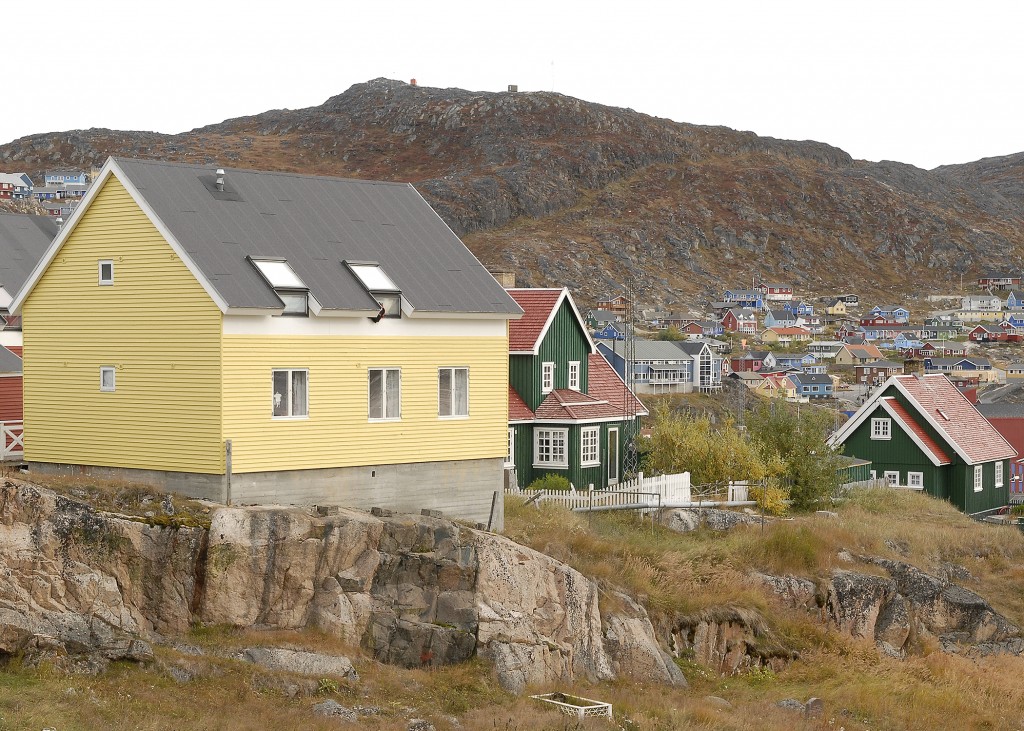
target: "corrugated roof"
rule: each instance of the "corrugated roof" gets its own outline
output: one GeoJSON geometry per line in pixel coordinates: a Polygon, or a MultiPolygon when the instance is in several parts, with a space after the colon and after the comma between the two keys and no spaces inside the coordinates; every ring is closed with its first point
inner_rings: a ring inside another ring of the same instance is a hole
{"type": "Polygon", "coordinates": [[[942,374],[927,374],[923,376],[894,376],[892,380],[917,404],[920,411],[939,432],[972,464],[1016,456],[1016,451],[985,418],[971,402],[942,374]]]}
{"type": "Polygon", "coordinates": [[[522,288],[508,290],[508,294],[523,311],[522,318],[509,322],[509,352],[533,352],[550,318],[564,291],[563,289],[522,288]]]}
{"type": "Polygon", "coordinates": [[[33,269],[43,256],[58,231],[56,223],[52,217],[12,213],[0,213],[0,285],[12,296],[20,289],[33,269]]]}
{"type": "Polygon", "coordinates": [[[890,413],[901,423],[904,430],[917,436],[926,451],[930,452],[934,461],[941,465],[950,464],[952,460],[941,447],[915,419],[909,411],[897,400],[893,397],[883,397],[880,401],[885,403],[890,413]]]}
{"type": "Polygon", "coordinates": [[[1009,403],[1005,402],[989,403],[979,403],[974,405],[986,419],[1019,418],[1024,418],[1024,403],[1009,403]]]}
{"type": "Polygon", "coordinates": [[[0,345],[0,373],[7,374],[18,374],[22,373],[22,359],[16,354],[4,347],[0,345]]]}
{"type": "Polygon", "coordinates": [[[475,313],[519,315],[519,307],[411,185],[226,168],[224,191],[217,191],[215,167],[115,158],[115,163],[229,306],[233,308],[280,309],[281,302],[246,256],[285,258],[325,310],[374,310],[378,307],[341,260],[378,262],[416,311],[435,313],[475,313]]]}

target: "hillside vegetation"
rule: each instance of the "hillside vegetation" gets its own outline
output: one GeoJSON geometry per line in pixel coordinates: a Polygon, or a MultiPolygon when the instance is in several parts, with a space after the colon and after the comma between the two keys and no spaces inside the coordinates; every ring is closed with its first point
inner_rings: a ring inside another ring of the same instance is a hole
{"type": "Polygon", "coordinates": [[[697,303],[726,286],[748,285],[753,275],[793,282],[804,294],[853,289],[868,299],[899,300],[937,290],[945,293],[987,266],[1019,270],[1024,259],[1024,229],[1020,206],[1024,165],[1021,154],[928,171],[899,163],[857,161],[841,150],[819,142],[779,140],[724,128],[680,123],[548,92],[500,93],[418,87],[380,78],[351,88],[316,108],[276,110],[227,121],[177,135],[96,129],[36,134],[0,146],[0,170],[29,172],[37,178],[44,169],[59,166],[98,167],[110,154],[249,168],[412,182],[487,266],[517,272],[523,286],[569,285],[585,304],[632,276],[642,304],[697,303]]]}
{"type": "Polygon", "coordinates": [[[832,629],[813,612],[790,610],[749,578],[752,571],[820,578],[844,563],[839,552],[897,558],[934,573],[956,567],[962,585],[982,595],[1011,621],[1024,625],[1024,539],[1017,529],[974,523],[940,500],[890,491],[861,492],[839,508],[837,517],[806,516],[719,532],[703,529],[682,536],[631,514],[576,515],[563,510],[523,506],[517,498],[506,503],[509,536],[568,563],[607,587],[601,609],[619,600],[611,589],[621,587],[648,607],[656,626],[680,616],[734,612],[761,619],[764,639],[799,656],[777,672],[762,667],[724,678],[686,656],[678,659],[691,687],[678,689],[621,681],[560,690],[614,703],[617,723],[594,721],[578,725],[524,697],[514,697],[501,690],[487,665],[479,661],[431,670],[405,670],[373,662],[358,649],[321,634],[195,627],[189,636],[156,648],[156,663],[141,666],[115,663],[107,673],[94,677],[63,674],[44,661],[31,667],[13,658],[0,674],[0,729],[53,728],[68,731],[91,729],[157,729],[346,728],[338,719],[314,717],[311,706],[328,698],[369,712],[352,728],[407,729],[410,718],[426,718],[440,731],[457,728],[472,731],[597,728],[661,730],[678,729],[1017,729],[1024,693],[1018,681],[1024,667],[1024,659],[1003,655],[980,657],[947,654],[925,640],[903,661],[883,655],[869,640],[855,640],[832,629]],[[288,676],[232,660],[229,651],[259,643],[349,654],[360,680],[338,682],[288,676]],[[813,720],[776,705],[781,699],[823,698],[825,715],[813,720]],[[186,668],[195,678],[183,683],[170,670],[186,668]]]}

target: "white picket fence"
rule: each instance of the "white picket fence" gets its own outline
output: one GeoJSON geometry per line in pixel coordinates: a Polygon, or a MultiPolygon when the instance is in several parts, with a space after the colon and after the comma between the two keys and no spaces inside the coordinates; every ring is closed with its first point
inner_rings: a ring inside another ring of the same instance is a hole
{"type": "Polygon", "coordinates": [[[0,421],[0,461],[16,459],[21,459],[24,455],[24,425],[23,421],[0,421]]]}

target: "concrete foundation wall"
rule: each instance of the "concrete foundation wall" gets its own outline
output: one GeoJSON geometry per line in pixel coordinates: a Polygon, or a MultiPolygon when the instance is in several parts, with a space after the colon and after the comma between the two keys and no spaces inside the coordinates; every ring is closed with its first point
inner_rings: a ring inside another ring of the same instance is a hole
{"type": "Polygon", "coordinates": [[[53,474],[139,482],[192,498],[232,504],[334,505],[368,510],[372,507],[381,507],[399,512],[418,513],[423,509],[440,510],[446,517],[487,524],[495,531],[503,530],[503,487],[504,459],[499,458],[441,462],[234,474],[229,483],[224,475],[175,472],[47,463],[29,462],[29,474],[53,474]]]}

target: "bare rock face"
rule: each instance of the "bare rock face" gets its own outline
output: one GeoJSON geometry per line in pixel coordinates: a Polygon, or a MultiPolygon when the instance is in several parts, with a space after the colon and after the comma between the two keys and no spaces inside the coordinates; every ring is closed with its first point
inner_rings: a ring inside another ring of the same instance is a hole
{"type": "Polygon", "coordinates": [[[671,627],[663,628],[663,633],[667,633],[670,646],[674,654],[691,657],[695,662],[715,670],[724,675],[732,675],[752,667],[768,667],[774,670],[780,670],[792,660],[796,658],[796,654],[782,647],[774,638],[763,618],[754,610],[731,607],[723,607],[718,609],[680,618],[671,627]]]}
{"type": "Polygon", "coordinates": [[[87,665],[101,668],[108,660],[127,659],[143,661],[152,659],[152,649],[139,636],[188,629],[196,587],[197,563],[203,540],[203,530],[163,528],[97,514],[89,507],[33,486],[7,481],[0,491],[0,652],[91,658],[87,665]]]}
{"type": "Polygon", "coordinates": [[[651,681],[680,686],[687,686],[685,677],[668,653],[660,648],[648,612],[628,595],[616,592],[613,597],[623,606],[621,610],[606,613],[603,619],[605,648],[611,660],[613,671],[617,677],[627,677],[646,682],[651,681]]]}
{"type": "Polygon", "coordinates": [[[279,648],[260,648],[247,648],[239,653],[238,659],[256,664],[267,669],[285,671],[318,678],[340,677],[350,680],[358,680],[358,675],[348,657],[305,652],[279,648]]]}
{"type": "Polygon", "coordinates": [[[613,677],[611,662],[604,648],[596,585],[571,568],[545,555],[519,545],[503,537],[484,533],[474,533],[473,538],[479,564],[476,604],[479,621],[477,640],[479,654],[494,661],[502,687],[519,694],[529,685],[573,678],[603,680],[613,677]]]}
{"type": "Polygon", "coordinates": [[[795,609],[802,609],[815,612],[818,608],[816,584],[812,581],[805,578],[790,575],[782,576],[755,573],[751,576],[755,582],[777,596],[787,605],[795,609]]]}
{"type": "Polygon", "coordinates": [[[891,580],[876,576],[843,570],[835,570],[827,590],[825,611],[834,624],[842,631],[850,636],[862,638],[866,637],[873,638],[876,625],[883,606],[894,600],[897,595],[895,583],[891,580]]]}
{"type": "Polygon", "coordinates": [[[712,530],[721,531],[730,529],[740,525],[749,525],[758,524],[761,520],[758,516],[746,514],[738,511],[713,508],[688,508],[667,510],[662,517],[663,524],[671,530],[682,533],[690,532],[704,526],[712,530]]]}

